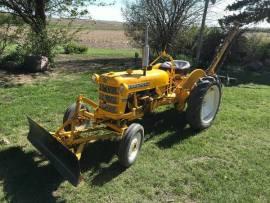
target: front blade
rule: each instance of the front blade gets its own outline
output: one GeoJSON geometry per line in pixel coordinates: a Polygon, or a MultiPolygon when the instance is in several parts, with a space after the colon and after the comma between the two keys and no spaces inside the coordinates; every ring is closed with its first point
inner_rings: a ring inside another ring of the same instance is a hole
{"type": "Polygon", "coordinates": [[[77,186],[80,180],[80,166],[79,162],[77,158],[67,147],[62,144],[46,130],[40,126],[35,122],[32,119],[28,118],[30,131],[29,130],[28,139],[44,156],[48,158],[51,163],[58,171],[61,175],[69,181],[72,185],[77,186]]]}

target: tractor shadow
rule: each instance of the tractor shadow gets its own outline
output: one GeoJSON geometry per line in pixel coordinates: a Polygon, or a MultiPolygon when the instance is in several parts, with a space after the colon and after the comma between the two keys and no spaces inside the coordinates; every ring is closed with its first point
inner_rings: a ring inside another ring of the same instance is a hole
{"type": "MultiPolygon", "coordinates": [[[[29,152],[25,152],[21,147],[12,147],[1,151],[0,152],[0,185],[2,185],[5,196],[0,201],[21,202],[57,202],[61,201],[61,194],[58,194],[57,188],[65,181],[55,168],[41,157],[39,153],[35,151],[29,152]]],[[[87,146],[83,154],[80,162],[81,166],[81,171],[84,177],[84,182],[90,185],[98,186],[100,187],[122,174],[125,170],[119,163],[115,155],[116,155],[119,143],[115,142],[106,141],[90,144],[87,146]]],[[[153,138],[158,138],[156,144],[159,147],[165,149],[179,143],[183,140],[195,135],[197,134],[186,126],[185,118],[183,114],[178,113],[173,109],[172,109],[161,112],[153,113],[138,121],[137,122],[142,124],[145,128],[146,142],[153,138]],[[164,133],[168,133],[166,137],[161,136],[164,133]]]]}
{"type": "Polygon", "coordinates": [[[2,202],[6,201],[11,202],[60,202],[55,192],[59,186],[64,180],[56,171],[51,164],[47,164],[36,152],[30,152],[26,153],[19,147],[12,147],[5,150],[0,151],[0,184],[3,188],[4,198],[0,200],[2,202]]]}
{"type": "MultiPolygon", "coordinates": [[[[116,158],[115,159],[119,143],[115,142],[106,141],[104,142],[99,142],[92,144],[88,145],[85,150],[81,159],[81,169],[83,174],[85,174],[86,182],[92,185],[98,186],[102,186],[115,178],[126,170],[121,166],[116,158]]],[[[156,143],[159,148],[170,148],[175,144],[179,144],[181,141],[197,134],[196,132],[185,126],[187,126],[184,113],[178,113],[175,109],[170,109],[162,112],[153,113],[145,117],[144,119],[136,121],[144,126],[146,138],[145,141],[158,137],[164,133],[169,131],[169,134],[164,138],[159,139],[156,143]]]]}
{"type": "Polygon", "coordinates": [[[117,152],[118,147],[118,143],[117,142],[105,141],[101,141],[103,142],[98,142],[91,144],[88,145],[84,151],[84,152],[80,161],[81,167],[81,171],[85,177],[85,181],[93,185],[97,186],[101,186],[112,180],[126,170],[119,164],[119,163],[115,157],[117,152]]]}
{"type": "Polygon", "coordinates": [[[176,110],[173,108],[160,112],[152,113],[139,122],[140,123],[144,126],[146,138],[146,141],[154,137],[160,136],[161,134],[165,133],[169,134],[166,137],[162,138],[158,141],[157,140],[156,145],[160,148],[169,148],[176,144],[178,144],[182,141],[192,136],[194,136],[199,133],[193,130],[189,127],[187,127],[187,122],[185,118],[185,113],[180,113],[176,110]]]}
{"type": "MultiPolygon", "coordinates": [[[[59,187],[65,180],[57,171],[52,164],[49,163],[46,158],[36,151],[26,152],[20,147],[11,147],[0,151],[0,185],[3,189],[4,197],[0,198],[0,202],[8,201],[9,202],[56,202],[65,202],[65,200],[61,198],[61,192],[57,191],[59,187]]],[[[92,185],[101,186],[110,181],[115,177],[121,174],[124,170],[120,165],[116,159],[113,163],[112,161],[114,157],[117,143],[111,142],[98,142],[90,145],[85,150],[81,160],[81,169],[82,173],[88,172],[86,176],[85,182],[88,183],[88,180],[91,179],[90,184],[92,185]]]]}

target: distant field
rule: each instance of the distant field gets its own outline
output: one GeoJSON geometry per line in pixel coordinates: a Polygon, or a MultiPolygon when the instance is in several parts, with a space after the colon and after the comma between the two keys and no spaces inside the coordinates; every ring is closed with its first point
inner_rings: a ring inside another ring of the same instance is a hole
{"type": "MultiPolygon", "coordinates": [[[[125,36],[123,24],[124,23],[112,21],[104,21],[82,20],[74,20],[71,24],[71,30],[79,29],[80,30],[76,35],[75,39],[80,43],[92,48],[98,48],[121,49],[129,49],[133,47],[129,44],[129,39],[125,36]]],[[[63,19],[59,20],[53,19],[49,25],[51,28],[58,27],[65,27],[69,24],[70,20],[63,19]]]]}
{"type": "Polygon", "coordinates": [[[86,45],[92,48],[103,48],[128,49],[132,48],[127,37],[125,35],[123,30],[83,30],[77,34],[78,36],[78,41],[82,44],[86,45]]]}
{"type": "Polygon", "coordinates": [[[53,19],[49,21],[49,26],[54,27],[64,27],[68,25],[71,21],[71,24],[74,29],[79,28],[90,30],[123,30],[123,23],[114,21],[102,21],[88,20],[78,19],[74,20],[62,19],[53,19]]]}
{"type": "Polygon", "coordinates": [[[265,32],[248,32],[246,35],[249,37],[255,37],[259,39],[260,39],[261,42],[270,43],[270,31],[269,33],[265,32]]]}
{"type": "MultiPolygon", "coordinates": [[[[77,19],[72,21],[67,19],[52,19],[49,23],[49,27],[53,29],[54,28],[64,28],[68,26],[71,21],[71,27],[69,28],[73,31],[79,29],[79,31],[74,38],[81,44],[85,45],[92,49],[96,48],[101,49],[115,49],[113,50],[119,49],[124,50],[131,51],[133,48],[131,44],[131,40],[125,35],[123,23],[114,21],[101,21],[87,20],[77,19]]],[[[261,42],[270,42],[270,35],[269,30],[262,31],[256,30],[252,30],[254,31],[249,30],[245,35],[249,37],[255,36],[260,39],[261,42]]]]}

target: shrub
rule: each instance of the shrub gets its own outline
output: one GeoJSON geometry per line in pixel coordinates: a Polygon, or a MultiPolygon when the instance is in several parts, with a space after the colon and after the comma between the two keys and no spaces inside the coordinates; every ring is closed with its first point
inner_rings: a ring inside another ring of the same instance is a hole
{"type": "Polygon", "coordinates": [[[260,35],[261,34],[252,33],[248,33],[243,35],[236,41],[232,47],[230,56],[227,61],[231,64],[237,64],[244,65],[255,62],[263,62],[268,61],[266,60],[270,58],[270,43],[266,41],[264,41],[260,35]]]}
{"type": "Polygon", "coordinates": [[[4,14],[0,14],[0,28],[1,26],[0,33],[0,60],[2,56],[3,58],[6,53],[5,53],[10,45],[17,42],[20,38],[20,35],[23,31],[23,24],[14,16],[4,14]]]}
{"type": "Polygon", "coordinates": [[[88,51],[88,47],[84,46],[85,45],[80,45],[73,42],[70,43],[65,45],[64,48],[64,53],[67,54],[82,54],[88,51]]]}
{"type": "Polygon", "coordinates": [[[182,54],[178,54],[180,55],[176,55],[175,58],[177,60],[184,60],[190,62],[190,64],[193,64],[194,62],[193,58],[190,56],[182,54]]]}
{"type": "Polygon", "coordinates": [[[45,29],[42,32],[38,33],[32,32],[32,31],[28,33],[24,42],[21,47],[22,47],[25,53],[25,56],[31,56],[29,55],[38,56],[43,56],[48,57],[49,61],[50,61],[51,65],[54,65],[54,58],[56,54],[56,48],[60,45],[66,44],[70,39],[68,35],[67,30],[49,29],[51,30],[45,29]]]}
{"type": "MultiPolygon", "coordinates": [[[[223,40],[225,36],[223,31],[221,29],[217,28],[208,28],[206,34],[205,34],[203,43],[202,47],[201,58],[200,57],[201,64],[199,65],[207,66],[210,64],[214,57],[218,48],[222,43],[222,38],[223,40]]],[[[194,51],[194,55],[195,57],[195,53],[194,51]]]]}
{"type": "Polygon", "coordinates": [[[22,64],[24,61],[24,54],[25,54],[20,47],[16,47],[16,49],[10,53],[8,55],[4,56],[2,61],[3,63],[7,62],[11,62],[11,61],[15,62],[19,64],[22,64]]]}
{"type": "Polygon", "coordinates": [[[194,26],[193,26],[189,28],[188,27],[184,29],[184,31],[178,34],[176,42],[172,45],[173,53],[177,54],[181,54],[185,55],[192,56],[195,49],[195,46],[198,33],[198,28],[194,26]]]}
{"type": "Polygon", "coordinates": [[[270,42],[266,43],[265,42],[262,48],[263,49],[262,60],[264,60],[265,61],[270,59],[270,42]]]}

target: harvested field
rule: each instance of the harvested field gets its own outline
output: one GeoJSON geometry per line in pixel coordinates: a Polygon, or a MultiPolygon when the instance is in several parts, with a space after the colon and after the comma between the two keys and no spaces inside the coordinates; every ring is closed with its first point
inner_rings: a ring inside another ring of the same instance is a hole
{"type": "Polygon", "coordinates": [[[129,40],[125,35],[124,31],[122,30],[83,30],[77,34],[78,36],[78,41],[82,44],[83,44],[92,48],[114,48],[129,49],[133,47],[129,44],[129,40]]]}
{"type": "MultiPolygon", "coordinates": [[[[91,48],[100,48],[121,49],[129,49],[133,47],[129,44],[129,40],[126,36],[124,32],[123,23],[119,22],[109,21],[103,21],[83,20],[74,20],[71,25],[70,29],[73,31],[80,28],[80,32],[76,34],[75,39],[80,43],[87,46],[91,48]]],[[[67,27],[70,20],[66,20],[62,19],[60,20],[52,19],[49,25],[51,28],[60,27],[67,27]]]]}

